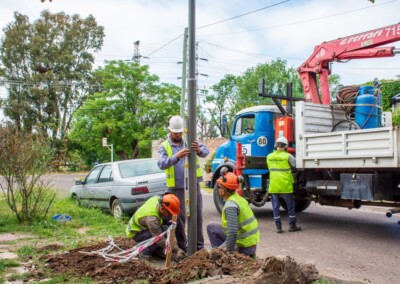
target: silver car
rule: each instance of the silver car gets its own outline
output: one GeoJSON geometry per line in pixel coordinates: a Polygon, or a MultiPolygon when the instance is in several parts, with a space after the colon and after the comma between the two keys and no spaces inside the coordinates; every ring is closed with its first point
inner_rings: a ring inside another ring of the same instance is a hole
{"type": "Polygon", "coordinates": [[[70,189],[71,197],[75,199],[81,204],[92,207],[109,209],[115,218],[121,218],[123,214],[132,213],[139,207],[149,198],[155,195],[161,195],[167,190],[166,183],[166,176],[164,171],[160,170],[157,164],[157,159],[141,159],[127,160],[109,163],[99,164],[93,168],[84,180],[76,180],[75,185],[70,189]]]}

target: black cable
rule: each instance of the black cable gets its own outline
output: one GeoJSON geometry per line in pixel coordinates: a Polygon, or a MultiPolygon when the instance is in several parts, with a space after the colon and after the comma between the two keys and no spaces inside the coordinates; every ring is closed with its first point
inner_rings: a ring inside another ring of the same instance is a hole
{"type": "Polygon", "coordinates": [[[274,4],[265,7],[259,8],[259,9],[244,13],[227,19],[221,20],[220,21],[205,25],[197,28],[198,29],[204,28],[207,27],[218,24],[234,19],[248,15],[254,13],[270,8],[284,3],[289,1],[291,0],[287,0],[274,4]]]}

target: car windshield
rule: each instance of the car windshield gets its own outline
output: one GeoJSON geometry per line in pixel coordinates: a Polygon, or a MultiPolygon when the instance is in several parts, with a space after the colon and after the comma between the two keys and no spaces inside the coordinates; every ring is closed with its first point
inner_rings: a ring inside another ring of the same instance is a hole
{"type": "Polygon", "coordinates": [[[146,161],[140,160],[142,161],[134,161],[126,163],[119,164],[120,173],[122,178],[127,178],[144,175],[159,173],[163,172],[163,171],[159,169],[158,165],[156,160],[144,160],[146,161]]]}

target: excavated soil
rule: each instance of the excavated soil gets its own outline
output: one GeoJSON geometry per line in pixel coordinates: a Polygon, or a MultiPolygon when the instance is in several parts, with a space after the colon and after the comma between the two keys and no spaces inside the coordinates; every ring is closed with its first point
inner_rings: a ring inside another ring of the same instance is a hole
{"type": "MultiPolygon", "coordinates": [[[[63,254],[47,255],[42,257],[46,262],[46,267],[57,273],[91,277],[97,283],[132,283],[138,280],[146,280],[150,283],[186,283],[203,278],[202,283],[240,283],[236,281],[251,283],[310,283],[319,278],[318,272],[313,265],[299,264],[289,257],[269,257],[265,259],[253,259],[235,252],[228,252],[223,249],[215,249],[210,252],[204,249],[177,263],[168,268],[161,267],[160,263],[152,263],[138,259],[133,259],[126,263],[111,262],[96,254],[86,254],[81,252],[91,252],[105,248],[109,243],[104,242],[72,250],[63,254]]],[[[120,238],[113,240],[121,249],[128,249],[134,245],[130,239],[124,238],[120,238]]]]}

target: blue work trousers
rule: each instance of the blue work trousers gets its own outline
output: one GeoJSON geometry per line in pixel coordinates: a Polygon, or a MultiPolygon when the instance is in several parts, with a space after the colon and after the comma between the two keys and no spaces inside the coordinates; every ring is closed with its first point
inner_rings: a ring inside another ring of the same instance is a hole
{"type": "Polygon", "coordinates": [[[293,197],[293,194],[270,194],[271,196],[272,207],[273,211],[274,221],[277,228],[282,228],[282,225],[280,215],[280,199],[282,199],[286,204],[288,212],[289,220],[289,225],[291,226],[295,226],[296,224],[295,205],[293,197]]]}
{"type": "MultiPolygon", "coordinates": [[[[207,225],[207,232],[210,242],[212,248],[220,247],[225,242],[226,238],[226,236],[224,232],[221,224],[214,222],[212,222],[207,225]]],[[[236,250],[238,252],[249,256],[254,257],[256,252],[256,246],[248,247],[249,248],[242,247],[238,247],[237,245],[236,250]]]]}
{"type": "MultiPolygon", "coordinates": [[[[175,230],[178,247],[187,253],[187,240],[185,232],[186,217],[185,208],[185,196],[184,189],[168,189],[168,191],[176,195],[180,201],[180,214],[177,223],[176,232],[175,230]]],[[[203,223],[203,203],[202,196],[200,188],[199,183],[197,183],[197,250],[201,250],[204,246],[203,223]]]]}

